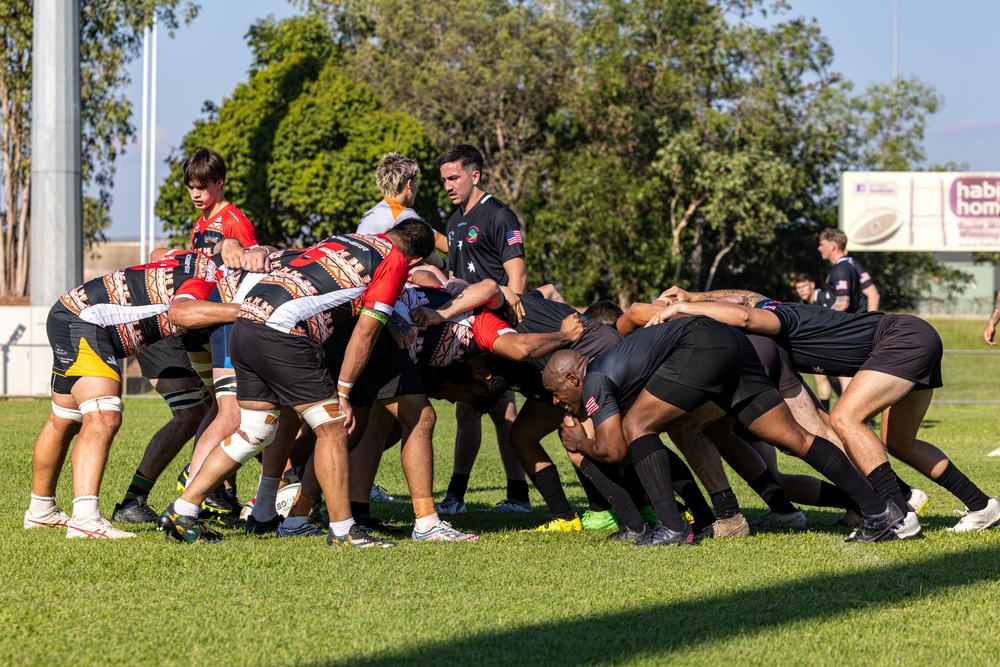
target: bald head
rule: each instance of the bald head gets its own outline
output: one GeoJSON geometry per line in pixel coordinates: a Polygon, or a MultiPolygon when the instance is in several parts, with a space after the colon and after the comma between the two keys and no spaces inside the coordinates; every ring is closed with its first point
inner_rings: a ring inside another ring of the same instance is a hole
{"type": "Polygon", "coordinates": [[[569,374],[581,375],[585,371],[588,360],[575,350],[563,349],[554,353],[546,364],[542,375],[543,383],[546,388],[555,388],[564,384],[569,374]]]}

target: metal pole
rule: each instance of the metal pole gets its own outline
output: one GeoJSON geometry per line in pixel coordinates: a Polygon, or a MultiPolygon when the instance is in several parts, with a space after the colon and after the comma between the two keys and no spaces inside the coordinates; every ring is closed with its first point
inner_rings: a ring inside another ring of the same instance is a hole
{"type": "Polygon", "coordinates": [[[81,149],[82,140],[80,82],[80,0],[35,0],[33,14],[33,50],[31,158],[31,195],[30,302],[32,306],[51,306],[63,292],[82,283],[82,229],[83,223],[81,149]]]}
{"type": "MultiPolygon", "coordinates": [[[[156,172],[156,131],[157,67],[157,20],[154,13],[152,24],[151,58],[150,111],[151,115],[149,141],[148,206],[148,223],[149,227],[148,238],[150,253],[155,247],[155,235],[156,219],[154,211],[156,198],[155,194],[156,172]]],[[[148,258],[144,261],[148,262],[148,258]]]]}
{"type": "Polygon", "coordinates": [[[899,0],[894,0],[893,34],[893,83],[895,84],[898,78],[898,29],[899,7],[899,0]]]}
{"type": "Polygon", "coordinates": [[[146,246],[147,174],[147,151],[149,128],[148,81],[149,55],[149,46],[150,30],[148,26],[144,30],[143,38],[141,124],[141,132],[140,136],[141,146],[140,208],[140,231],[139,264],[144,264],[148,262],[148,250],[146,246]]]}

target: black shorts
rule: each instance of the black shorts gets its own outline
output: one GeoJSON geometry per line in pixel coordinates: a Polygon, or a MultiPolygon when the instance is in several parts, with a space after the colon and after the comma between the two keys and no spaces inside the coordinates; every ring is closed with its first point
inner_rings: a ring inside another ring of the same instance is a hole
{"type": "MultiPolygon", "coordinates": [[[[426,394],[424,384],[408,352],[401,349],[386,329],[383,327],[377,338],[368,361],[360,376],[356,380],[350,394],[350,402],[354,407],[371,408],[376,401],[384,401],[398,396],[426,394]]],[[[346,346],[355,327],[346,324],[333,334],[324,345],[324,351],[331,376],[338,379],[346,346]]]]}
{"type": "Polygon", "coordinates": [[[755,349],[765,373],[777,389],[783,393],[797,388],[802,385],[802,379],[798,372],[794,369],[787,351],[771,338],[763,335],[748,335],[747,337],[755,349]]]}
{"type": "Polygon", "coordinates": [[[889,314],[880,319],[875,331],[871,354],[859,370],[877,371],[915,382],[917,389],[933,389],[943,386],[941,367],[943,345],[939,334],[930,324],[915,316],[889,314]]]}
{"type": "Polygon", "coordinates": [[[140,367],[143,377],[150,379],[168,379],[198,377],[191,365],[184,342],[179,338],[175,337],[160,340],[145,348],[135,355],[140,367]]]}
{"type": "Polygon", "coordinates": [[[70,394],[73,386],[80,377],[102,377],[121,382],[121,369],[112,335],[103,327],[85,321],[64,306],[60,301],[50,309],[46,323],[46,330],[53,356],[51,391],[60,394],[70,394]]]}
{"type": "Polygon", "coordinates": [[[686,327],[675,349],[647,382],[645,389],[656,398],[690,412],[708,401],[715,402],[728,414],[747,427],[760,416],[782,403],[783,399],[766,374],[752,345],[745,335],[733,328],[707,318],[700,318],[686,327]]]}
{"type": "Polygon", "coordinates": [[[237,399],[243,401],[263,401],[278,405],[295,406],[336,398],[336,389],[327,367],[322,346],[314,340],[306,336],[281,332],[265,325],[238,318],[233,325],[230,337],[232,363],[237,376],[237,399]]]}

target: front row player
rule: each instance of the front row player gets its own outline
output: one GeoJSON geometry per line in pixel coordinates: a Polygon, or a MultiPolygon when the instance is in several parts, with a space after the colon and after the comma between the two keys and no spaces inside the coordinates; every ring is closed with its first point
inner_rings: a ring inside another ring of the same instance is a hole
{"type": "Polygon", "coordinates": [[[905,516],[897,506],[880,498],[833,443],[806,431],[795,420],[770,380],[765,375],[753,347],[741,332],[704,317],[685,317],[632,333],[615,348],[591,361],[576,352],[564,350],[553,355],[542,374],[545,385],[568,410],[562,429],[563,446],[603,462],[619,462],[630,456],[658,518],[657,528],[650,533],[645,526],[626,526],[640,533],[636,543],[653,546],[690,543],[693,537],[689,523],[680,518],[673,496],[668,453],[658,437],[672,421],[712,400],[752,433],[783,450],[801,458],[848,494],[865,517],[853,540],[871,543],[884,537],[905,516]],[[580,421],[589,417],[594,421],[595,439],[588,438],[580,421]]]}
{"type": "Polygon", "coordinates": [[[118,529],[101,516],[98,506],[98,494],[112,441],[121,424],[121,370],[117,359],[132,356],[152,343],[182,334],[186,328],[198,328],[233,320],[238,308],[202,301],[212,289],[222,265],[219,257],[191,251],[170,251],[158,261],[113,272],[63,294],[50,310],[47,320],[47,333],[54,356],[51,388],[52,410],[34,445],[31,502],[24,518],[24,527],[65,527],[69,538],[127,538],[136,534],[118,529]],[[73,437],[78,435],[72,458],[74,499],[72,517],[68,517],[55,504],[56,485],[73,437]]]}
{"type": "Polygon", "coordinates": [[[236,372],[241,421],[236,433],[211,453],[182,495],[160,516],[159,525],[171,537],[189,543],[208,541],[197,521],[200,503],[219,483],[274,440],[281,406],[292,407],[315,432],[314,467],[330,514],[329,546],[389,546],[356,527],[349,504],[347,436],[355,426],[349,398],[353,386],[367,362],[376,339],[406,281],[408,271],[433,251],[433,231],[423,220],[413,219],[402,222],[382,236],[339,235],[313,248],[276,253],[270,260],[279,266],[259,282],[244,299],[230,337],[232,362],[236,372]],[[338,380],[335,384],[326,365],[322,346],[333,330],[361,314],[344,353],[338,380]]]}

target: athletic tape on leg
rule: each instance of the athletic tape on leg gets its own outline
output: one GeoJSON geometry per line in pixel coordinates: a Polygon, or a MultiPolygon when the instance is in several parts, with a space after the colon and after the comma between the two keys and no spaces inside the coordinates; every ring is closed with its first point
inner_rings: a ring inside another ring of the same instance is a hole
{"type": "Polygon", "coordinates": [[[97,412],[112,411],[122,413],[124,408],[124,404],[120,398],[116,396],[104,396],[90,399],[79,404],[81,414],[86,414],[92,412],[97,412]]]}
{"type": "Polygon", "coordinates": [[[53,402],[52,405],[52,411],[57,417],[80,423],[83,421],[82,411],[60,407],[53,402]]]}
{"type": "Polygon", "coordinates": [[[236,396],[237,388],[237,383],[236,374],[216,378],[214,382],[215,387],[216,397],[231,396],[236,396]]]}
{"type": "Polygon", "coordinates": [[[272,442],[275,436],[278,424],[279,410],[251,410],[241,408],[241,423],[235,434],[225,440],[221,446],[223,451],[236,462],[242,464],[260,452],[272,442]]]}
{"type": "Polygon", "coordinates": [[[310,427],[314,429],[320,425],[345,419],[346,415],[344,415],[340,412],[339,401],[335,399],[332,399],[319,403],[305,410],[301,414],[302,418],[310,427]]]}
{"type": "Polygon", "coordinates": [[[197,407],[203,404],[205,397],[201,387],[196,387],[176,391],[163,394],[163,398],[172,412],[176,412],[197,407]]]}

